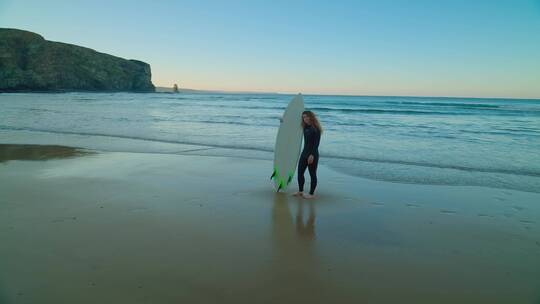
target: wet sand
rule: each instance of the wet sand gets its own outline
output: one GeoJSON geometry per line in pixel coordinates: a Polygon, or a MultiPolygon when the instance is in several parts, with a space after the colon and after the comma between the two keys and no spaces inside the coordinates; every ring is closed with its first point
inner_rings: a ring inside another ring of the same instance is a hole
{"type": "Polygon", "coordinates": [[[0,163],[12,160],[37,160],[35,161],[43,160],[65,158],[75,157],[95,153],[95,152],[73,147],[60,146],[56,145],[42,145],[20,144],[0,144],[0,163]]]}
{"type": "MultiPolygon", "coordinates": [[[[0,149],[0,288],[0,303],[396,303],[540,303],[540,194],[476,187],[413,185],[373,181],[341,174],[320,165],[318,199],[311,201],[290,196],[296,186],[295,181],[287,194],[274,194],[269,178],[272,166],[270,161],[224,157],[113,152],[86,153],[63,147],[26,146],[26,153],[7,153],[4,144],[0,149]]],[[[22,147],[10,146],[11,152],[22,147]]]]}

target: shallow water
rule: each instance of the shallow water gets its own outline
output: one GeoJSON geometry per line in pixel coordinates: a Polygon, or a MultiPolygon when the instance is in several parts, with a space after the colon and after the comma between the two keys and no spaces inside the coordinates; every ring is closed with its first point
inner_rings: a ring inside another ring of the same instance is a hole
{"type": "MultiPolygon", "coordinates": [[[[335,96],[305,96],[306,107],[317,113],[325,129],[320,146],[321,162],[345,173],[380,180],[409,183],[453,185],[472,185],[540,192],[540,100],[402,97],[335,96]]],[[[277,94],[194,94],[67,93],[63,94],[0,94],[0,143],[36,143],[69,145],[113,151],[223,155],[271,159],[280,116],[292,96],[277,94]]]]}

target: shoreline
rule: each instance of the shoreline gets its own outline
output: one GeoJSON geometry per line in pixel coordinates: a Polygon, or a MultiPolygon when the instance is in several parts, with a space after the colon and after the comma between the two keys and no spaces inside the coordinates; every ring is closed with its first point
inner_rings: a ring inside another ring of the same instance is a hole
{"type": "Polygon", "coordinates": [[[318,198],[312,201],[289,196],[296,188],[296,178],[285,195],[274,193],[267,173],[272,161],[228,157],[96,151],[92,154],[43,161],[11,160],[0,163],[0,241],[5,245],[0,248],[0,300],[5,303],[32,302],[67,302],[90,303],[109,301],[139,303],[216,302],[228,303],[298,301],[349,303],[364,301],[390,304],[405,299],[417,303],[535,302],[540,298],[540,270],[533,268],[540,254],[538,194],[516,191],[475,187],[398,184],[347,176],[322,165],[319,170],[318,198]]]}
{"type": "MultiPolygon", "coordinates": [[[[527,179],[540,177],[533,171],[518,172],[502,169],[492,170],[488,169],[420,163],[416,162],[356,158],[343,156],[326,156],[323,153],[320,163],[330,167],[334,170],[352,177],[357,177],[377,181],[401,184],[455,186],[476,186],[488,189],[513,190],[539,194],[538,186],[527,179]],[[349,166],[348,163],[357,163],[369,167],[378,166],[382,170],[390,172],[410,172],[414,170],[421,173],[414,176],[401,175],[378,177],[373,170],[368,171],[354,170],[355,166],[349,166]],[[438,181],[435,177],[443,177],[449,174],[459,174],[465,178],[461,181],[455,178],[451,180],[442,179],[438,181]],[[518,183],[504,184],[507,179],[523,179],[518,183]],[[422,177],[431,176],[431,180],[422,180],[422,177]],[[467,176],[475,173],[475,178],[467,176]]],[[[273,150],[264,148],[215,145],[202,143],[182,142],[173,140],[92,133],[29,129],[21,129],[13,130],[0,128],[0,136],[5,136],[5,144],[11,144],[15,145],[26,144],[51,145],[77,147],[83,149],[107,152],[143,153],[158,154],[191,155],[207,156],[238,157],[249,159],[272,160],[273,150]],[[63,135],[62,139],[56,136],[63,135]],[[46,136],[37,136],[41,134],[46,136]]]]}

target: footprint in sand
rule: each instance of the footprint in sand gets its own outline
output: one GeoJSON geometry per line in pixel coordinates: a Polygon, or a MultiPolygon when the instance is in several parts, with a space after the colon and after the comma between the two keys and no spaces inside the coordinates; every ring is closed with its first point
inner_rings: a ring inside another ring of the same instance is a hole
{"type": "Polygon", "coordinates": [[[444,210],[444,209],[440,211],[441,213],[448,214],[455,214],[458,212],[450,210],[444,210]]]}
{"type": "Polygon", "coordinates": [[[187,203],[189,205],[201,207],[203,207],[203,203],[207,203],[207,201],[201,198],[192,198],[194,199],[190,199],[183,202],[187,203]]]}
{"type": "Polygon", "coordinates": [[[69,220],[77,220],[77,217],[60,217],[58,218],[57,218],[51,221],[51,222],[55,223],[62,222],[69,220]]]}
{"type": "Polygon", "coordinates": [[[184,203],[186,203],[190,205],[198,205],[204,200],[200,198],[193,198],[191,199],[185,200],[184,203]]]}
{"type": "Polygon", "coordinates": [[[238,192],[234,192],[233,195],[236,196],[242,196],[250,194],[250,192],[240,191],[238,192]]]}
{"type": "Polygon", "coordinates": [[[144,207],[137,207],[139,208],[134,208],[129,210],[129,212],[143,212],[148,211],[148,208],[144,207]]]}

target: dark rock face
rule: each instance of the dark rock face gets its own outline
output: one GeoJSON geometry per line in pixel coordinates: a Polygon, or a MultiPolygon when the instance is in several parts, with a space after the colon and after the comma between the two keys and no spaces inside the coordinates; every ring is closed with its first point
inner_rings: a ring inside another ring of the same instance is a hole
{"type": "Polygon", "coordinates": [[[48,41],[38,34],[21,30],[0,28],[0,92],[35,91],[119,91],[154,92],[155,88],[151,81],[151,70],[149,64],[136,60],[129,60],[98,52],[88,48],[57,42],[48,41]]]}

